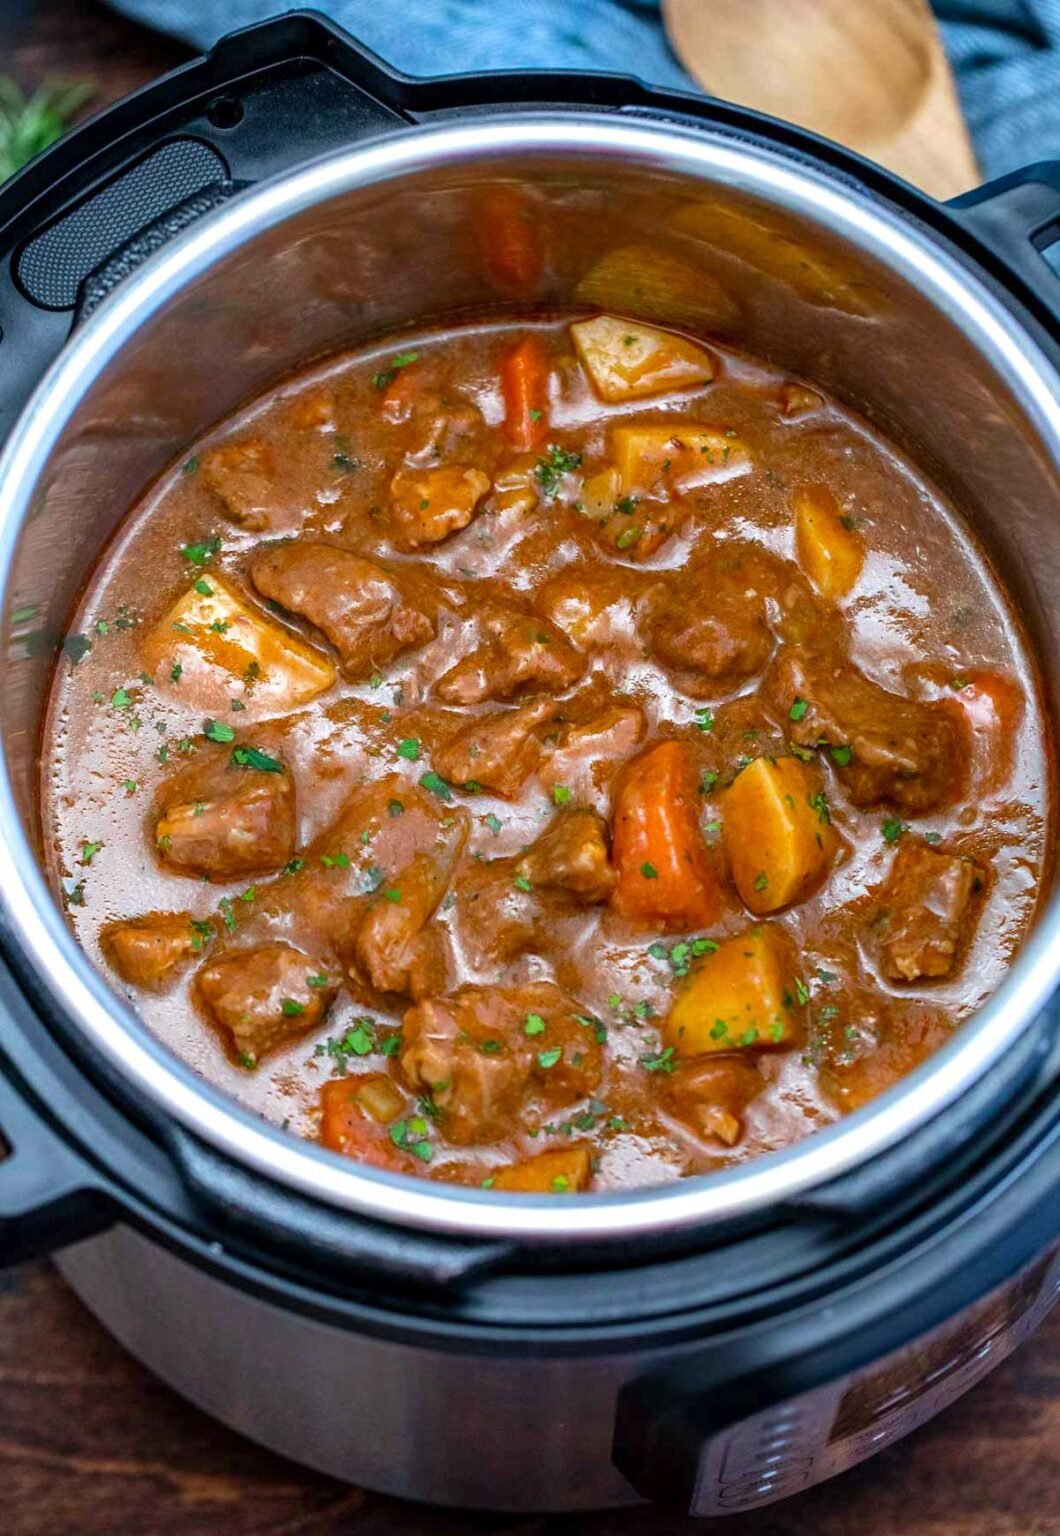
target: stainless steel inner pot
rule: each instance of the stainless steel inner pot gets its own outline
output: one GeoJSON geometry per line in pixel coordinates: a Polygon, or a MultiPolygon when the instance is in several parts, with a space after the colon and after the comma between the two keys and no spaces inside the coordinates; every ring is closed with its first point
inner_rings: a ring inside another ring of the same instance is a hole
{"type": "Polygon", "coordinates": [[[45,1014],[75,1026],[137,1092],[203,1140],[258,1172],[338,1207],[439,1232],[577,1240],[701,1226],[756,1212],[827,1182],[899,1143],[974,1086],[1033,1023],[1060,982],[1060,904],[1054,892],[1003,987],[934,1059],[872,1105],[798,1146],[725,1173],[631,1195],[589,1196],[568,1203],[451,1188],[368,1170],[283,1134],[221,1096],[158,1044],[80,952],[41,873],[35,848],[39,727],[55,648],[23,644],[17,613],[38,606],[36,625],[58,635],[93,561],[138,493],[197,433],[288,372],[325,353],[403,329],[501,311],[593,305],[724,336],[832,390],[894,439],[954,498],[1011,588],[1039,654],[1054,723],[1060,699],[1060,379],[1035,341],[962,259],[929,230],[823,169],[714,130],[560,112],[403,132],[325,159],[231,201],[150,260],[83,324],[26,407],[0,460],[0,578],[6,639],[0,688],[0,920],[22,976],[45,1014]],[[491,187],[515,182],[527,189],[556,254],[534,293],[507,297],[482,284],[483,205],[491,187]],[[638,246],[667,258],[646,268],[638,246]],[[597,265],[618,247],[634,256],[597,265]]]}

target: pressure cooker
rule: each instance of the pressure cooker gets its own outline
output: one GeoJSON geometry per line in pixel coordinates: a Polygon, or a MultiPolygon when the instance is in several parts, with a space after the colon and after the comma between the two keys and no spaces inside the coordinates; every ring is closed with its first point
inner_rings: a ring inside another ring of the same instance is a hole
{"type": "MultiPolygon", "coordinates": [[[[1036,165],[943,206],[836,145],[739,107],[603,74],[516,73],[420,80],[394,73],[321,18],[302,12],[244,31],[81,126],[0,191],[0,592],[4,630],[0,716],[0,1262],[50,1253],[87,1306],[137,1358],[200,1407],[269,1447],[339,1478],[436,1504],[528,1511],[588,1509],[651,1499],[706,1517],[777,1501],[868,1457],[943,1408],[1019,1345],[1060,1295],[1060,901],[1054,893],[998,992],[929,1062],[871,1104],[796,1146],[716,1174],[631,1193],[554,1200],[418,1181],[366,1168],[294,1138],[222,1097],[153,1038],[78,949],[41,871],[35,789],[42,704],[73,599],[127,506],[186,443],[241,402],[314,357],[410,326],[504,310],[504,295],[483,293],[471,252],[477,199],[496,184],[532,185],[540,216],[593,242],[682,239],[681,257],[724,285],[743,317],[737,341],[828,388],[896,440],[963,509],[1016,601],[1038,655],[1048,709],[1060,715],[1060,290],[1047,247],[1060,230],[1060,164],[1036,165]],[[659,207],[702,198],[764,231],[751,250],[660,233],[659,207]],[[840,292],[799,282],[792,251],[813,271],[843,274],[840,292]]],[[[636,283],[604,297],[621,313],[683,324],[666,292],[636,283]]],[[[545,312],[570,306],[577,270],[547,270],[529,304],[545,312]]]]}

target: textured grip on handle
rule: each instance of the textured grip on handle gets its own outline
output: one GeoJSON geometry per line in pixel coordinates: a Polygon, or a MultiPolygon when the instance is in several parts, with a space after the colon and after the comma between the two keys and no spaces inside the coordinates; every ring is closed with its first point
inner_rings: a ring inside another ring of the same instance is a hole
{"type": "Polygon", "coordinates": [[[147,226],[86,279],[81,291],[77,312],[77,324],[87,318],[117,287],[121,282],[172,239],[200,218],[221,206],[245,187],[248,183],[226,180],[210,186],[171,209],[163,216],[147,226]]]}
{"type": "Polygon", "coordinates": [[[1060,325],[1060,276],[1042,254],[1060,240],[1060,161],[1035,163],[991,182],[946,204],[961,226],[975,236],[1021,278],[1049,322],[1060,325]]]}

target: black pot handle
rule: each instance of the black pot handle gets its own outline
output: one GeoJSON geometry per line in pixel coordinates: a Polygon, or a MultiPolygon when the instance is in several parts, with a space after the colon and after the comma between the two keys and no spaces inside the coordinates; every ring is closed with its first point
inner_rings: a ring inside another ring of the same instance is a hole
{"type": "Polygon", "coordinates": [[[294,13],[223,38],[209,54],[177,69],[74,131],[0,188],[0,440],[10,427],[30,392],[65,344],[72,326],[126,275],[174,235],[242,189],[322,153],[407,124],[410,118],[389,100],[400,87],[375,58],[316,16],[294,13]]]}
{"type": "Polygon", "coordinates": [[[946,206],[960,224],[1020,278],[1047,323],[1060,324],[1060,273],[1046,260],[1044,252],[1060,240],[1060,160],[1035,163],[1004,176],[950,201],[946,206]]]}
{"type": "Polygon", "coordinates": [[[0,1123],[4,1153],[0,1157],[0,1270],[40,1257],[100,1232],[112,1223],[115,1208],[107,1188],[95,1180],[92,1169],[51,1125],[44,1107],[34,1103],[30,1088],[20,1080],[11,1061],[0,1053],[0,1123]]]}

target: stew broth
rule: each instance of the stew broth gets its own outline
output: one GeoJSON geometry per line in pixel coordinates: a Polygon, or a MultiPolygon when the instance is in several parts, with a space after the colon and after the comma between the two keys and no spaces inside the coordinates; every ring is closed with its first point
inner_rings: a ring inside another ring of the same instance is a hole
{"type": "Polygon", "coordinates": [[[893,1084],[937,1047],[996,987],[1033,918],[1048,834],[1049,758],[1031,660],[1012,611],[981,551],[936,489],[861,420],[813,388],[727,348],[603,316],[464,328],[337,358],[281,386],[196,446],[135,507],[88,583],[54,681],[42,765],[46,861],[80,943],[163,1041],[202,1074],[272,1121],[366,1161],[429,1177],[559,1193],[650,1184],[723,1166],[797,1141],[893,1084]]]}

